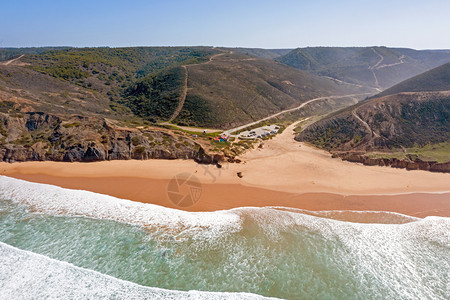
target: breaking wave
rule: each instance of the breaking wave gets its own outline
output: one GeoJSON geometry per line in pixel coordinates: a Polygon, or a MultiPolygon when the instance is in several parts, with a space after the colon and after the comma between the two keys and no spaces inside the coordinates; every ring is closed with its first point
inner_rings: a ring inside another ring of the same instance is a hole
{"type": "Polygon", "coordinates": [[[269,299],[264,297],[247,293],[219,293],[194,291],[182,292],[142,286],[93,271],[77,267],[69,263],[59,261],[37,254],[19,249],[0,242],[0,261],[1,265],[0,272],[0,299],[127,299],[269,299]]]}
{"type": "MultiPolygon", "coordinates": [[[[428,299],[449,299],[450,218],[430,217],[423,219],[387,212],[358,212],[338,211],[314,212],[280,207],[262,208],[242,208],[213,212],[193,213],[129,201],[90,192],[65,189],[49,185],[33,183],[1,176],[0,184],[0,241],[10,245],[141,285],[139,289],[150,286],[174,290],[195,290],[219,292],[248,292],[260,295],[293,299],[297,298],[320,299],[377,299],[382,298],[405,299],[417,298],[428,299]]],[[[46,281],[37,280],[37,287],[46,281]]]]}

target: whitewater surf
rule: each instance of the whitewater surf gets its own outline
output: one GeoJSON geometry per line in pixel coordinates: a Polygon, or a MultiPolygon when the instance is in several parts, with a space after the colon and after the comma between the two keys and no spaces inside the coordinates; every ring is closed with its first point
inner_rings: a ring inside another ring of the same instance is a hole
{"type": "Polygon", "coordinates": [[[0,247],[2,267],[0,273],[0,296],[21,295],[18,291],[25,286],[33,286],[33,296],[41,298],[53,295],[64,297],[91,296],[126,298],[141,297],[203,298],[224,297],[275,297],[291,299],[384,299],[449,299],[450,218],[430,217],[423,219],[388,212],[314,212],[285,208],[241,208],[215,212],[193,213],[125,200],[85,191],[71,190],[49,185],[33,183],[0,176],[0,247]],[[67,289],[68,283],[57,285],[58,280],[65,275],[74,283],[73,289],[67,289]],[[109,294],[103,290],[106,284],[114,287],[109,294]],[[87,294],[87,281],[94,294],[87,294]],[[244,292],[253,294],[226,294],[231,292],[244,292]]]}

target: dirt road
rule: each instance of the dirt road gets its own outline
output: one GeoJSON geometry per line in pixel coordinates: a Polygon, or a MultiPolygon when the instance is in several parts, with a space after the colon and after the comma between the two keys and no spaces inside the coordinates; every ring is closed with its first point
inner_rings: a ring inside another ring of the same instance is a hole
{"type": "Polygon", "coordinates": [[[187,94],[188,88],[188,78],[189,74],[188,67],[201,65],[203,64],[207,64],[213,61],[216,57],[227,54],[231,54],[232,52],[231,50],[230,52],[220,53],[211,56],[208,61],[198,64],[192,64],[182,65],[185,71],[185,77],[184,82],[183,91],[180,97],[180,100],[177,107],[172,115],[168,121],[169,122],[173,121],[179,114],[181,111],[184,105],[187,94]]]}
{"type": "Polygon", "coordinates": [[[399,62],[390,64],[380,64],[384,61],[384,57],[378,52],[373,48],[370,49],[381,59],[374,65],[368,67],[371,71],[374,77],[375,83],[375,84],[380,91],[381,91],[382,87],[379,84],[379,82],[375,72],[375,70],[378,70],[384,68],[391,67],[405,63],[404,62],[405,55],[401,55],[398,59],[399,59],[399,62]]]}
{"type": "Polygon", "coordinates": [[[348,97],[357,96],[368,95],[373,93],[364,93],[362,94],[355,94],[339,96],[328,96],[316,98],[307,101],[303,103],[296,107],[279,112],[269,116],[247,124],[241,126],[226,130],[224,133],[228,135],[239,130],[255,125],[263,121],[265,121],[286,113],[298,110],[313,102],[328,99],[334,99],[348,97]]]}
{"type": "Polygon", "coordinates": [[[23,56],[24,58],[24,55],[20,55],[19,57],[3,62],[1,63],[4,65],[8,65],[22,58],[23,56]]]}

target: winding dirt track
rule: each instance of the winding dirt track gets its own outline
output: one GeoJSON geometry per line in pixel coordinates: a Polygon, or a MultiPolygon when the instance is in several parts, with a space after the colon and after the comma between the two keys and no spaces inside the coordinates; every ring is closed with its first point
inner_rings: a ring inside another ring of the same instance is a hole
{"type": "MultiPolygon", "coordinates": [[[[294,108],[288,109],[282,111],[269,116],[247,124],[241,125],[241,126],[224,131],[225,134],[229,135],[234,132],[259,123],[286,113],[293,111],[298,110],[310,103],[326,99],[332,99],[348,97],[357,96],[369,95],[373,93],[363,93],[359,94],[354,94],[338,96],[328,96],[316,98],[307,101],[294,108]]],[[[188,68],[210,63],[217,57],[220,56],[233,53],[233,51],[228,51],[230,52],[225,52],[216,54],[211,56],[208,61],[198,64],[189,64],[181,66],[185,69],[185,75],[183,91],[180,97],[180,100],[178,105],[174,112],[168,121],[160,124],[169,124],[178,116],[182,109],[184,105],[187,94],[188,88],[188,81],[189,73],[188,68]]],[[[378,66],[383,60],[383,57],[377,53],[373,48],[372,50],[380,56],[380,60],[374,67],[378,66]]],[[[191,131],[197,131],[200,129],[196,128],[184,127],[186,128],[194,129],[191,131]]],[[[246,60],[254,60],[252,58],[246,60]]],[[[370,127],[368,127],[371,132],[370,127]]],[[[375,79],[376,77],[374,73],[375,79]]]]}
{"type": "Polygon", "coordinates": [[[6,65],[8,65],[22,58],[23,56],[24,58],[24,55],[20,55],[19,57],[6,61],[1,64],[6,65]]]}
{"type": "Polygon", "coordinates": [[[379,84],[379,82],[375,72],[375,70],[378,70],[383,68],[392,67],[398,65],[405,63],[404,62],[405,55],[401,55],[398,59],[399,59],[399,62],[390,64],[385,64],[381,65],[381,64],[384,60],[384,57],[378,52],[373,48],[370,49],[381,59],[374,65],[369,67],[373,75],[375,80],[375,84],[380,91],[381,91],[382,87],[379,84]]]}
{"type": "Polygon", "coordinates": [[[373,48],[371,49],[378,57],[379,55],[380,59],[375,65],[371,66],[369,66],[369,68],[371,71],[373,75],[375,80],[375,85],[378,87],[376,88],[382,89],[380,85],[379,86],[379,82],[374,70],[375,69],[379,66],[384,59],[384,57],[380,54],[373,48]]]}
{"type": "Polygon", "coordinates": [[[384,64],[377,67],[376,68],[377,70],[380,69],[388,67],[390,67],[398,65],[405,63],[404,62],[405,55],[401,55],[398,59],[399,59],[399,62],[390,64],[384,64]]]}
{"type": "Polygon", "coordinates": [[[286,113],[293,111],[298,110],[313,102],[328,99],[344,98],[346,97],[359,96],[373,94],[371,93],[363,93],[361,94],[354,94],[338,96],[326,96],[312,99],[305,102],[296,107],[279,112],[269,116],[250,123],[234,128],[225,131],[224,133],[229,135],[234,132],[243,129],[257,124],[263,121],[265,121],[286,113]]]}
{"type": "Polygon", "coordinates": [[[183,91],[180,97],[180,99],[177,107],[172,115],[168,121],[169,122],[173,121],[179,114],[181,111],[184,105],[185,100],[187,95],[187,91],[188,73],[188,69],[186,65],[184,65],[182,66],[185,72],[184,85],[183,91]]]}
{"type": "Polygon", "coordinates": [[[180,100],[177,107],[172,115],[168,121],[169,122],[173,121],[179,114],[181,111],[184,105],[187,94],[188,88],[188,76],[189,70],[188,72],[188,67],[192,66],[196,66],[204,64],[207,64],[213,61],[216,57],[227,54],[231,54],[233,52],[231,51],[229,52],[219,53],[211,56],[208,61],[198,64],[192,64],[182,65],[185,71],[185,75],[183,91],[180,97],[180,100]]]}

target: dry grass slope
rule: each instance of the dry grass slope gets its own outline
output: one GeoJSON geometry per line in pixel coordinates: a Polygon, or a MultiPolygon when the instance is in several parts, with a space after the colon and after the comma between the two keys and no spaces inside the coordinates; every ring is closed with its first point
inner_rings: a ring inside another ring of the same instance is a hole
{"type": "Polygon", "coordinates": [[[240,54],[231,53],[218,57],[209,63],[200,64],[189,67],[188,92],[183,109],[175,121],[181,125],[190,125],[227,128],[259,119],[283,110],[297,106],[307,100],[322,96],[333,95],[339,95],[370,92],[374,90],[367,88],[362,88],[319,77],[288,67],[283,64],[273,61],[240,54]]]}

